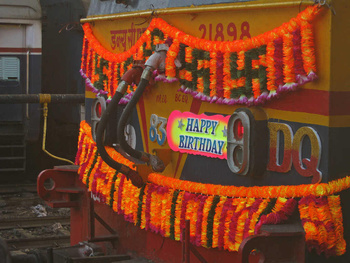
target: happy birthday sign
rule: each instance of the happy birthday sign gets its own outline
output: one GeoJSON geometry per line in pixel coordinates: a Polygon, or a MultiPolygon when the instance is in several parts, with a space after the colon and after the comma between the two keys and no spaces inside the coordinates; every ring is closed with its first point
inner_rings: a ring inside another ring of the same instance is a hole
{"type": "Polygon", "coordinates": [[[167,131],[168,144],[173,151],[178,151],[182,153],[187,153],[197,155],[201,155],[214,158],[227,159],[227,124],[230,116],[227,117],[220,115],[209,116],[205,114],[198,115],[188,112],[181,113],[180,111],[173,111],[170,115],[168,120],[167,131]]]}

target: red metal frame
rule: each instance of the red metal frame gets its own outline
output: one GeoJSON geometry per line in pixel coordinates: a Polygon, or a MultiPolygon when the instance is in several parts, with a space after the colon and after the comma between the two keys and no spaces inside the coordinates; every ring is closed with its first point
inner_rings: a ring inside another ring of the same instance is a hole
{"type": "Polygon", "coordinates": [[[304,262],[305,252],[305,242],[302,228],[288,225],[282,226],[274,225],[263,227],[262,234],[251,236],[243,240],[238,252],[231,252],[215,249],[207,249],[203,247],[196,247],[190,243],[190,225],[188,220],[182,234],[183,242],[178,242],[149,231],[143,230],[129,222],[115,212],[108,205],[97,202],[92,199],[86,188],[79,179],[76,166],[65,166],[43,171],[38,177],[37,186],[39,196],[43,199],[52,207],[71,207],[71,246],[84,241],[95,242],[102,246],[106,254],[114,255],[132,253],[148,258],[156,262],[182,262],[186,263],[195,262],[205,263],[210,262],[267,262],[285,260],[289,262],[304,262]],[[50,189],[44,188],[44,182],[51,178],[54,182],[54,186],[50,189]],[[258,255],[250,254],[255,250],[259,251],[258,255]]]}
{"type": "Polygon", "coordinates": [[[37,192],[40,197],[51,207],[55,208],[62,207],[77,207],[81,206],[76,197],[85,192],[84,187],[80,187],[76,185],[76,177],[78,166],[69,165],[67,166],[59,166],[52,169],[45,170],[40,173],[37,179],[37,192]],[[46,188],[45,185],[46,183],[50,183],[50,179],[53,184],[52,188],[46,188]]]}

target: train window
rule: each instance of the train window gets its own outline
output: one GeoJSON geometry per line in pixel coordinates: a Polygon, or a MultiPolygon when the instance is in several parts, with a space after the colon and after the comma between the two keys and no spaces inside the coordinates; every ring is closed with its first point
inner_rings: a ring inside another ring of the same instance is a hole
{"type": "Polygon", "coordinates": [[[17,83],[20,79],[20,62],[19,58],[15,57],[2,56],[1,58],[0,56],[0,80],[9,81],[17,81],[17,83]]]}

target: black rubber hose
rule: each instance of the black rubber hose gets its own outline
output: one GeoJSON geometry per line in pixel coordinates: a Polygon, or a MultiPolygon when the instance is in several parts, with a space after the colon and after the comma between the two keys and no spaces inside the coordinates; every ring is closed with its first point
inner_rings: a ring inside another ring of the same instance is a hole
{"type": "Polygon", "coordinates": [[[144,162],[145,162],[152,167],[153,171],[160,172],[164,171],[165,167],[164,163],[158,156],[139,151],[132,148],[126,141],[124,133],[124,130],[127,124],[128,119],[143,93],[145,89],[148,85],[149,81],[147,76],[151,69],[152,68],[146,68],[143,73],[144,78],[142,76],[140,82],[132,98],[128,103],[123,112],[119,120],[117,129],[117,133],[118,141],[122,149],[131,156],[144,162]]]}
{"type": "Polygon", "coordinates": [[[126,177],[132,181],[132,184],[138,187],[142,187],[144,183],[142,179],[139,174],[135,171],[124,165],[115,161],[114,159],[110,157],[105,148],[104,143],[104,133],[110,116],[117,113],[117,110],[120,99],[123,97],[123,94],[117,91],[116,92],[108,106],[102,116],[97,127],[96,138],[97,149],[102,159],[106,163],[112,168],[126,175],[126,177]]]}
{"type": "Polygon", "coordinates": [[[130,155],[135,158],[141,160],[143,159],[143,155],[144,153],[134,149],[127,143],[125,137],[124,132],[128,119],[136,105],[143,93],[149,82],[147,79],[141,78],[140,82],[136,90],[133,95],[133,96],[126,106],[120,118],[118,125],[117,131],[117,135],[118,141],[123,150],[130,155]]]}
{"type": "Polygon", "coordinates": [[[111,115],[116,114],[117,114],[117,110],[120,99],[123,97],[123,94],[119,92],[116,92],[108,106],[105,111],[102,115],[97,128],[96,137],[96,142],[98,151],[100,155],[104,162],[105,162],[111,167],[116,170],[121,170],[122,166],[123,165],[119,163],[112,159],[107,152],[104,145],[104,132],[106,128],[109,119],[111,115]]]}

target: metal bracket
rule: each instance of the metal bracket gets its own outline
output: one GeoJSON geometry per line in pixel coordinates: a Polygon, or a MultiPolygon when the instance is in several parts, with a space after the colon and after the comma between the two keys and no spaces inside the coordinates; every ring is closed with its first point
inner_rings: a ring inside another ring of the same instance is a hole
{"type": "Polygon", "coordinates": [[[190,242],[190,220],[186,220],[185,227],[183,230],[182,234],[183,238],[182,243],[182,262],[185,263],[190,263],[190,252],[192,252],[198,260],[202,263],[208,263],[206,260],[197,250],[190,242]]]}
{"type": "MultiPolygon", "coordinates": [[[[172,160],[171,155],[172,157],[172,151],[169,149],[153,149],[153,151],[152,151],[155,155],[159,157],[166,167],[172,160]]],[[[141,176],[144,182],[146,182],[150,173],[154,173],[154,172],[150,166],[146,164],[135,164],[137,173],[141,176]]]]}
{"type": "Polygon", "coordinates": [[[152,152],[160,158],[163,162],[166,167],[172,160],[172,150],[168,149],[163,149],[159,148],[157,149],[153,149],[153,151],[152,152]]]}
{"type": "Polygon", "coordinates": [[[49,169],[42,171],[39,175],[37,179],[37,190],[39,197],[43,199],[49,206],[53,208],[68,207],[78,207],[79,203],[78,198],[75,197],[78,195],[83,194],[85,190],[76,186],[75,187],[75,182],[78,169],[78,166],[72,165],[68,165],[64,166],[57,166],[53,169],[49,169]],[[49,186],[46,185],[49,184],[49,186]]]}
{"type": "Polygon", "coordinates": [[[239,262],[246,263],[250,262],[249,257],[252,251],[256,250],[259,251],[259,256],[263,258],[265,262],[298,262],[302,263],[305,262],[305,234],[302,228],[301,224],[283,224],[279,225],[264,225],[261,229],[261,233],[256,235],[249,236],[243,240],[239,248],[238,255],[239,253],[239,262]]]}

